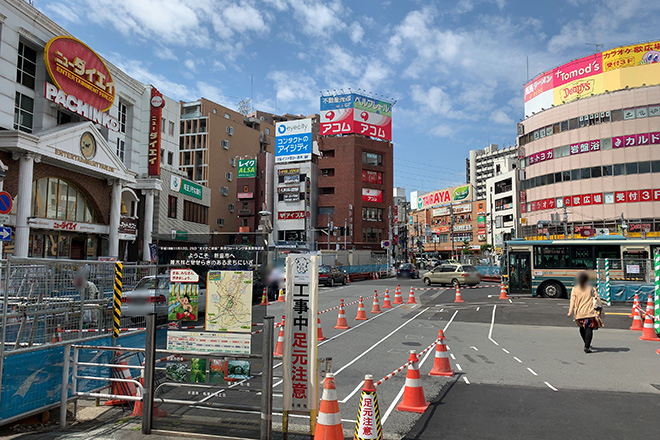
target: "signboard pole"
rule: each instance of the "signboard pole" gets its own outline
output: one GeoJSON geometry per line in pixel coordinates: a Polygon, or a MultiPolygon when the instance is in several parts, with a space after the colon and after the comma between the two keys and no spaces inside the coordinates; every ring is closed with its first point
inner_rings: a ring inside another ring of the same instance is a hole
{"type": "Polygon", "coordinates": [[[273,334],[274,316],[265,316],[263,323],[264,334],[263,335],[263,348],[262,352],[263,358],[262,388],[261,407],[261,429],[260,440],[267,440],[271,438],[272,428],[272,407],[273,403],[272,399],[273,395],[273,334]]]}

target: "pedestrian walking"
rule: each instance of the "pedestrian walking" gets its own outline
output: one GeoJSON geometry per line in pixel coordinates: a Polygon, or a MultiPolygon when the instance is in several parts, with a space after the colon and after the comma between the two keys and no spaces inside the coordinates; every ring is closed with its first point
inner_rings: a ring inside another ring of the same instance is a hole
{"type": "Polygon", "coordinates": [[[579,327],[580,334],[584,343],[584,353],[592,353],[591,346],[593,336],[593,331],[603,326],[601,317],[602,309],[602,303],[596,289],[589,284],[589,277],[587,273],[583,271],[578,274],[577,285],[572,289],[568,316],[574,315],[574,319],[579,327]]]}

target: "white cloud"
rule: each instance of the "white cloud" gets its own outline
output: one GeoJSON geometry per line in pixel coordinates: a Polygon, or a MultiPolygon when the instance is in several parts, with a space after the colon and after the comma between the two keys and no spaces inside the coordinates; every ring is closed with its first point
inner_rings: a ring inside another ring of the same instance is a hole
{"type": "Polygon", "coordinates": [[[170,48],[166,47],[161,47],[161,48],[154,51],[154,55],[158,58],[164,60],[178,60],[178,57],[176,55],[170,48]]]}
{"type": "Polygon", "coordinates": [[[450,126],[445,124],[441,124],[432,128],[431,132],[434,136],[441,137],[450,137],[454,132],[453,128],[450,126]]]}
{"type": "Polygon", "coordinates": [[[350,38],[352,42],[356,44],[361,43],[365,33],[364,30],[360,24],[356,21],[350,26],[349,31],[350,38]]]}
{"type": "Polygon", "coordinates": [[[46,5],[45,9],[51,13],[60,17],[67,21],[74,23],[80,23],[80,16],[77,11],[75,11],[73,7],[64,3],[57,2],[46,5]]]}
{"type": "Polygon", "coordinates": [[[215,60],[212,65],[213,69],[218,71],[222,71],[226,70],[226,66],[221,62],[217,60],[215,60]]]}
{"type": "Polygon", "coordinates": [[[319,96],[318,92],[320,89],[312,78],[305,72],[273,71],[268,75],[268,79],[272,81],[274,89],[276,93],[277,105],[281,112],[291,111],[297,113],[305,113],[318,112],[319,100],[319,96]]]}
{"type": "Polygon", "coordinates": [[[195,61],[191,59],[187,59],[184,63],[185,66],[190,70],[194,71],[196,66],[195,61]]]}
{"type": "Polygon", "coordinates": [[[502,110],[496,110],[491,114],[490,119],[493,122],[497,124],[506,125],[512,127],[513,127],[514,123],[514,121],[502,110]]]}
{"type": "Polygon", "coordinates": [[[290,5],[294,12],[294,16],[301,26],[303,33],[312,36],[328,36],[338,31],[343,30],[346,26],[340,16],[344,9],[340,0],[335,0],[323,2],[319,0],[290,0],[290,5]]]}
{"type": "Polygon", "coordinates": [[[268,28],[260,11],[255,8],[245,1],[235,4],[224,2],[219,7],[219,13],[212,14],[212,20],[214,29],[218,35],[224,38],[230,38],[236,33],[240,34],[252,32],[261,33],[268,31],[268,28]]]}

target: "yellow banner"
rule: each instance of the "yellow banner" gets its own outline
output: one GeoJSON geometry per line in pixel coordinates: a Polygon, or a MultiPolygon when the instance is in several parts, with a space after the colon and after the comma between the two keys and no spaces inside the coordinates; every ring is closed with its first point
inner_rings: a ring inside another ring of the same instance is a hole
{"type": "Polygon", "coordinates": [[[579,98],[583,98],[603,93],[604,91],[602,74],[599,74],[575,80],[557,87],[553,89],[555,106],[570,102],[579,98]]]}
{"type": "Polygon", "coordinates": [[[603,57],[603,71],[606,72],[627,67],[637,66],[637,65],[657,63],[660,62],[660,41],[645,43],[635,45],[616,48],[602,53],[603,57]]]}

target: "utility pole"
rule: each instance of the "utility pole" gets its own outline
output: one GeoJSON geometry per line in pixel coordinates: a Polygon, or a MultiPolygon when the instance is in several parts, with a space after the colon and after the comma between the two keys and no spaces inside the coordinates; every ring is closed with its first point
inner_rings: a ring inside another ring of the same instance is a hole
{"type": "Polygon", "coordinates": [[[564,210],[563,222],[564,230],[564,240],[568,239],[568,223],[567,225],[568,220],[567,207],[565,204],[563,208],[564,210]]]}
{"type": "Polygon", "coordinates": [[[455,252],[454,243],[454,239],[453,235],[454,227],[454,218],[453,205],[451,204],[449,205],[450,213],[450,232],[449,237],[451,242],[452,254],[452,260],[454,257],[455,252]]]}
{"type": "Polygon", "coordinates": [[[347,229],[348,221],[349,220],[345,219],[344,226],[344,250],[347,250],[347,229]]]}
{"type": "Polygon", "coordinates": [[[388,208],[388,221],[389,219],[388,228],[388,237],[390,245],[387,247],[388,267],[388,276],[392,265],[392,248],[393,232],[392,225],[393,221],[392,210],[391,204],[388,208]]]}

